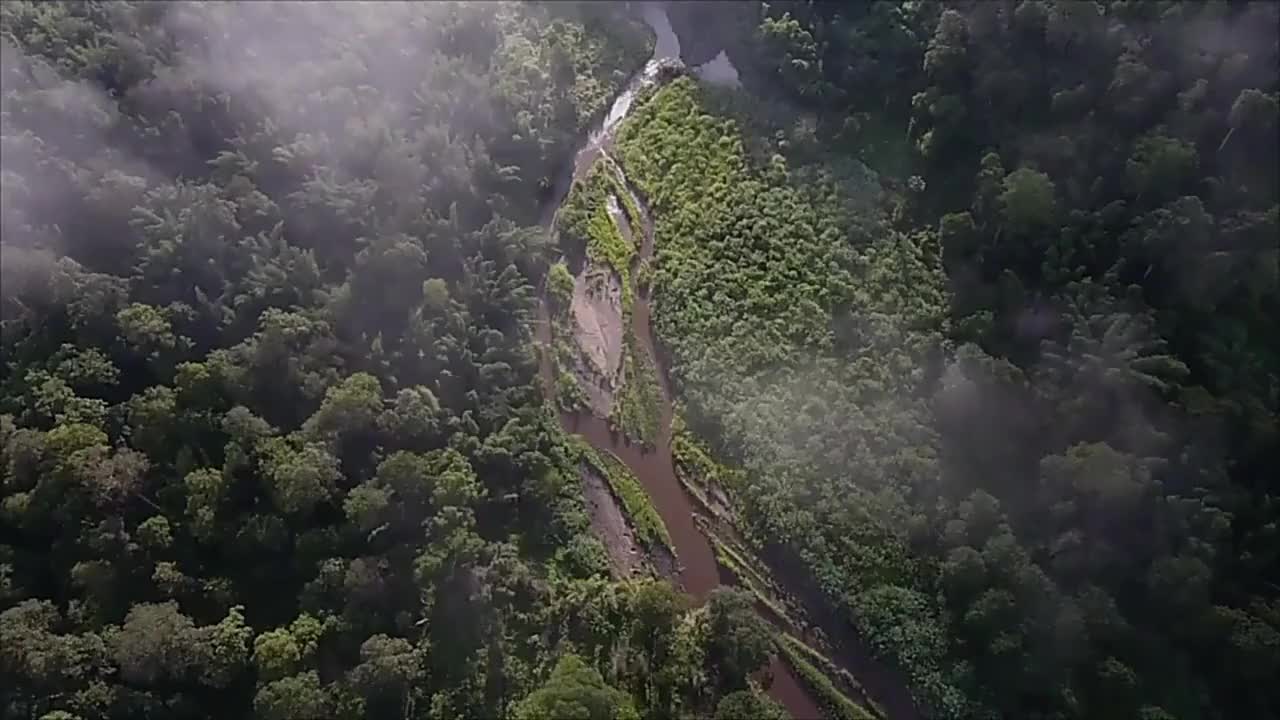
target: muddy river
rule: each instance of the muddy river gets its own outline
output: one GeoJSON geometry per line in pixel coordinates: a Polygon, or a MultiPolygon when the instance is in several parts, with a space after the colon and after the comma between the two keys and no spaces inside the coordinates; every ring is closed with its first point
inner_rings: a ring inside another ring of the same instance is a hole
{"type": "MultiPolygon", "coordinates": [[[[634,287],[636,272],[631,272],[635,300],[630,322],[641,352],[647,353],[657,370],[661,392],[660,432],[652,447],[647,449],[611,429],[607,420],[586,411],[560,414],[565,430],[580,435],[594,447],[614,453],[643,484],[669,532],[679,561],[678,579],[684,590],[701,603],[713,589],[723,584],[712,547],[695,523],[695,506],[676,477],[671,451],[672,404],[669,384],[654,348],[649,298],[634,287]]],[[[574,159],[572,173],[566,172],[554,189],[555,195],[542,219],[549,228],[574,179],[582,178],[599,155],[608,151],[615,129],[626,116],[639,89],[656,81],[661,66],[679,63],[679,42],[661,5],[645,4],[642,9],[643,17],[657,35],[653,58],[619,95],[598,128],[589,137],[574,159]]],[[[793,717],[804,720],[823,717],[820,710],[786,664],[776,657],[771,660],[769,694],[785,706],[793,717]]],[[[643,232],[636,264],[651,259],[654,249],[654,229],[644,201],[631,193],[641,211],[643,232]]],[[[551,348],[550,323],[544,306],[537,333],[545,348],[551,348]]],[[[727,58],[717,58],[715,76],[737,79],[727,58]]],[[[542,365],[544,381],[550,382],[550,354],[544,351],[542,365]]]]}

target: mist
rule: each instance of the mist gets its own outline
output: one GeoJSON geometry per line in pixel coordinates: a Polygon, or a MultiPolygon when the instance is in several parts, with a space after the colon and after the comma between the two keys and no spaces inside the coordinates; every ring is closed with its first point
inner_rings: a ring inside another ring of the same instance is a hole
{"type": "Polygon", "coordinates": [[[1279,707],[1276,514],[1280,435],[1275,153],[1280,100],[1275,3],[1102,3],[1019,0],[1003,3],[310,2],[48,3],[0,2],[0,620],[0,716],[139,717],[539,717],[577,700],[616,717],[754,717],[838,715],[913,718],[1266,717],[1279,707]]]}

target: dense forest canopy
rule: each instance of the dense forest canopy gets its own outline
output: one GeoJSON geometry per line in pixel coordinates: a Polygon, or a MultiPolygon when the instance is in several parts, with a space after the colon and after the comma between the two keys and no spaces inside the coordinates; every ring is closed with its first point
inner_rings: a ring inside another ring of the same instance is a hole
{"type": "Polygon", "coordinates": [[[1280,716],[1280,40],[1278,3],[1120,0],[625,3],[593,2],[267,3],[0,2],[0,719],[255,718],[784,718],[770,692],[769,658],[784,653],[829,717],[1205,720],[1280,716]],[[657,358],[626,333],[617,428],[707,482],[699,501],[720,506],[761,563],[699,604],[665,577],[623,577],[584,486],[584,467],[602,468],[636,538],[671,545],[667,530],[620,459],[592,452],[557,415],[583,404],[571,372],[540,381],[539,303],[566,325],[592,258],[617,279],[621,317],[651,311],[657,358]],[[547,226],[581,144],[655,48],[647,13],[662,7],[692,68],[724,50],[743,83],[731,89],[673,69],[643,88],[590,174],[575,179],[554,229],[547,226]],[[764,576],[818,606],[830,659],[764,621],[751,579],[764,576]],[[670,377],[677,427],[661,428],[662,374],[670,377]],[[654,255],[640,263],[638,241],[650,221],[654,255]]]}
{"type": "MultiPolygon", "coordinates": [[[[768,4],[740,62],[778,111],[750,109],[739,123],[773,123],[773,143],[757,149],[756,178],[782,172],[768,200],[749,202],[752,185],[733,158],[734,128],[714,125],[674,87],[636,119],[625,157],[649,182],[671,232],[657,270],[658,326],[672,352],[672,373],[720,449],[752,472],[738,494],[763,543],[785,543],[873,645],[910,675],[920,701],[939,717],[1274,717],[1280,706],[1271,678],[1280,672],[1276,465],[1280,448],[1279,231],[1277,225],[1277,7],[1274,3],[1027,2],[768,4]],[[785,188],[816,192],[807,165],[835,166],[853,155],[894,183],[880,227],[841,220],[819,200],[788,200],[785,188]],[[723,196],[706,177],[725,178],[724,211],[706,212],[723,196]],[[937,271],[945,273],[945,296],[937,294],[937,271]]],[[[721,5],[684,9],[685,23],[710,25],[721,5]]]]}

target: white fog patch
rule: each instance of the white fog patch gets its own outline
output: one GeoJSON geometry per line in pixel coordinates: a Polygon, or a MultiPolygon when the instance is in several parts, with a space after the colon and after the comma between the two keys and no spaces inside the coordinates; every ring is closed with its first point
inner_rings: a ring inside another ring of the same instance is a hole
{"type": "MultiPolygon", "coordinates": [[[[117,101],[89,82],[65,78],[43,58],[25,53],[6,38],[0,37],[0,73],[4,91],[0,95],[0,245],[40,246],[61,255],[66,227],[55,219],[74,216],[78,204],[110,195],[113,191],[129,188],[119,198],[139,198],[145,189],[161,181],[162,176],[129,146],[128,119],[121,113],[117,101]]],[[[10,282],[16,284],[16,269],[5,271],[10,282]]]]}
{"type": "Polygon", "coordinates": [[[735,88],[741,87],[738,71],[723,49],[713,59],[694,68],[695,74],[703,81],[718,85],[735,88]]]}

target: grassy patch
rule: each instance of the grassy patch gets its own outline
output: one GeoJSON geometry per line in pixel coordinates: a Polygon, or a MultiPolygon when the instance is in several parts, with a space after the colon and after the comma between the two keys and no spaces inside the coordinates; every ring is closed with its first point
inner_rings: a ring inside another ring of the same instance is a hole
{"type": "Polygon", "coordinates": [[[684,489],[691,494],[699,505],[701,510],[709,515],[715,514],[705,490],[696,483],[691,481],[686,474],[680,471],[678,467],[676,469],[676,477],[684,489]]]}
{"type": "Polygon", "coordinates": [[[712,540],[718,554],[724,555],[729,567],[745,580],[767,591],[771,584],[766,575],[758,568],[757,563],[725,541],[717,535],[712,534],[712,540]]]}
{"type": "Polygon", "coordinates": [[[624,357],[624,383],[616,402],[610,420],[619,430],[629,437],[649,445],[655,442],[660,430],[662,397],[656,371],[650,357],[639,344],[633,333],[628,329],[624,357]]]}
{"type": "Polygon", "coordinates": [[[598,451],[581,440],[579,446],[582,458],[607,481],[631,522],[639,539],[650,549],[661,545],[674,556],[675,552],[669,533],[644,488],[626,466],[618,458],[608,451],[598,451]]]}
{"type": "MultiPolygon", "coordinates": [[[[637,252],[636,246],[625,239],[608,210],[608,197],[620,195],[617,190],[619,183],[606,158],[597,159],[583,179],[574,183],[559,212],[557,224],[561,246],[567,255],[577,261],[588,259],[606,265],[614,271],[621,281],[624,318],[629,318],[633,301],[630,274],[630,265],[637,252]]],[[[630,215],[634,204],[623,200],[624,214],[630,215]]]]}
{"type": "Polygon", "coordinates": [[[882,716],[869,710],[853,700],[840,690],[832,680],[809,660],[816,659],[825,662],[830,662],[803,643],[785,634],[780,634],[775,643],[784,659],[813,694],[818,703],[830,718],[838,720],[879,720],[882,716]]]}
{"type": "Polygon", "coordinates": [[[581,385],[582,381],[573,370],[576,366],[583,363],[580,358],[581,350],[572,339],[571,320],[566,312],[552,317],[552,339],[551,346],[555,384],[555,399],[558,406],[563,410],[571,412],[589,408],[589,400],[581,385]]]}
{"type": "MultiPolygon", "coordinates": [[[[860,695],[865,695],[862,684],[847,670],[839,666],[830,659],[806,643],[790,636],[784,636],[786,641],[790,643],[794,649],[809,661],[813,666],[821,671],[829,678],[837,678],[847,690],[851,690],[860,695]]],[[[881,707],[873,701],[869,701],[873,714],[883,717],[885,713],[881,707]]]]}
{"type": "Polygon", "coordinates": [[[714,461],[697,440],[693,434],[686,430],[674,434],[672,440],[672,449],[673,459],[679,471],[687,476],[692,483],[704,487],[708,487],[719,480],[719,464],[714,461]]]}
{"type": "Polygon", "coordinates": [[[607,160],[609,184],[615,195],[619,200],[632,232],[633,239],[638,250],[644,231],[642,217],[635,196],[623,181],[620,170],[612,160],[607,160]]]}
{"type": "Polygon", "coordinates": [[[636,283],[639,290],[646,292],[651,288],[653,280],[653,264],[650,258],[643,258],[637,269],[636,283]]]}
{"type": "MultiPolygon", "coordinates": [[[[681,423],[681,427],[676,428],[673,421],[672,451],[675,468],[680,479],[703,503],[708,503],[714,488],[727,493],[731,499],[742,483],[743,471],[725,465],[713,458],[705,444],[691,431],[681,423]]],[[[740,520],[733,506],[727,509],[734,515],[733,522],[740,520]]],[[[723,502],[717,501],[723,511],[723,502]]]]}
{"type": "Polygon", "coordinates": [[[775,598],[768,588],[768,584],[749,564],[744,558],[712,532],[704,532],[711,542],[718,563],[732,572],[738,579],[740,584],[747,590],[763,605],[784,622],[793,626],[796,625],[787,609],[775,598]]]}
{"type": "Polygon", "coordinates": [[[798,629],[802,627],[784,601],[783,594],[756,557],[748,550],[726,540],[711,527],[710,523],[702,518],[698,518],[699,527],[710,542],[719,564],[733,572],[741,585],[749,591],[785,625],[798,629]]]}
{"type": "Polygon", "coordinates": [[[573,412],[589,407],[587,396],[580,386],[578,378],[570,371],[562,369],[558,372],[555,391],[557,404],[562,410],[573,412]]]}

